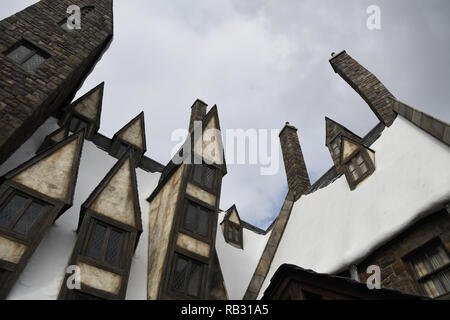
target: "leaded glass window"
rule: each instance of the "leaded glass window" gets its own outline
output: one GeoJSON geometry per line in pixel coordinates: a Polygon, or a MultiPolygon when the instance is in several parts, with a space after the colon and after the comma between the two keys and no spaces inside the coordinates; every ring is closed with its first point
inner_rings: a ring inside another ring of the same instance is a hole
{"type": "Polygon", "coordinates": [[[0,227],[22,235],[28,235],[34,225],[50,206],[47,204],[41,201],[21,193],[13,192],[0,207],[0,227]]]}
{"type": "Polygon", "coordinates": [[[215,178],[216,172],[217,170],[213,167],[203,164],[195,164],[194,167],[192,175],[192,179],[199,184],[204,187],[208,189],[213,190],[215,189],[215,178]]]}
{"type": "Polygon", "coordinates": [[[120,259],[123,249],[123,244],[125,237],[125,232],[111,226],[98,222],[94,222],[91,229],[85,249],[85,255],[101,262],[104,262],[111,265],[119,265],[120,259]]]}
{"type": "Polygon", "coordinates": [[[410,258],[410,261],[417,279],[420,284],[429,297],[434,298],[441,296],[450,292],[450,259],[447,251],[440,242],[434,242],[433,244],[424,248],[410,258]]]}
{"type": "Polygon", "coordinates": [[[34,73],[39,66],[47,59],[49,58],[49,55],[42,50],[27,41],[23,40],[18,44],[14,47],[6,52],[5,55],[12,60],[23,67],[28,72],[34,73]]]}
{"type": "Polygon", "coordinates": [[[204,264],[192,259],[175,253],[174,266],[172,276],[170,281],[171,285],[171,289],[179,294],[192,298],[199,298],[201,293],[202,280],[204,271],[204,264]]]}
{"type": "Polygon", "coordinates": [[[183,228],[188,231],[192,233],[197,234],[203,237],[209,237],[209,223],[210,219],[211,211],[193,202],[188,201],[186,206],[183,224],[183,228]]]}

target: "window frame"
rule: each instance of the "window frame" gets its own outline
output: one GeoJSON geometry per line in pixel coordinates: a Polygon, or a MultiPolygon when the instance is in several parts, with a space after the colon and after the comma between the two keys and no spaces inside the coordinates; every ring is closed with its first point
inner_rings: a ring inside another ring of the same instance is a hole
{"type": "Polygon", "coordinates": [[[179,231],[204,242],[211,243],[212,241],[213,218],[214,210],[195,200],[195,198],[188,197],[186,196],[183,207],[183,212],[182,216],[180,220],[180,224],[179,231]],[[185,228],[185,220],[187,213],[188,208],[191,203],[196,209],[196,227],[198,227],[198,216],[199,218],[198,212],[202,209],[207,212],[208,216],[206,237],[200,234],[189,230],[185,228]]]}
{"type": "Polygon", "coordinates": [[[445,270],[450,270],[450,253],[440,238],[441,237],[436,237],[427,242],[405,255],[402,259],[405,263],[408,271],[414,282],[416,286],[423,295],[432,299],[438,299],[442,297],[450,295],[450,291],[435,297],[431,297],[425,289],[424,282],[436,276],[441,272],[445,270]],[[423,276],[419,276],[416,270],[415,270],[413,261],[416,256],[422,254],[431,248],[436,248],[440,246],[447,255],[449,262],[441,266],[437,269],[423,276]]]}
{"type": "Polygon", "coordinates": [[[126,251],[129,245],[130,233],[129,231],[95,218],[92,218],[87,229],[87,232],[81,246],[80,254],[86,262],[117,273],[124,268],[124,261],[126,258],[126,251]],[[96,258],[88,255],[88,249],[89,243],[93,234],[94,229],[97,224],[102,226],[106,228],[105,234],[103,238],[102,246],[100,252],[100,258],[96,258]],[[107,261],[106,260],[106,255],[110,239],[111,231],[113,230],[117,230],[122,233],[119,251],[116,264],[113,264],[107,261]]]}
{"type": "Polygon", "coordinates": [[[209,165],[205,163],[197,164],[191,164],[190,181],[197,186],[207,191],[215,194],[218,188],[218,181],[219,179],[218,168],[212,165],[209,165]],[[212,186],[210,187],[206,185],[205,180],[207,169],[209,169],[213,171],[212,186]],[[196,180],[194,176],[196,172],[196,168],[200,168],[198,167],[201,166],[201,173],[200,182],[196,180]]]}
{"type": "Polygon", "coordinates": [[[344,173],[346,177],[349,184],[351,190],[354,190],[356,187],[358,185],[375,171],[375,167],[373,162],[369,155],[367,150],[363,148],[358,148],[349,156],[347,161],[343,164],[344,166],[344,173]],[[358,164],[356,158],[360,155],[367,167],[367,171],[363,174],[359,164],[358,164]],[[355,180],[353,176],[352,172],[349,167],[351,163],[355,168],[358,173],[359,177],[355,180]]]}
{"type": "Polygon", "coordinates": [[[231,221],[227,220],[224,226],[225,240],[228,242],[236,245],[243,249],[243,227],[231,221]],[[237,242],[234,238],[235,233],[233,233],[237,230],[238,232],[238,239],[237,242]],[[232,231],[233,236],[230,240],[229,236],[229,233],[231,229],[232,231]]]}
{"type": "Polygon", "coordinates": [[[21,67],[25,71],[31,74],[35,74],[36,72],[51,56],[48,52],[44,50],[39,46],[32,42],[24,38],[17,42],[8,49],[3,52],[3,55],[10,61],[21,67]],[[32,51],[19,61],[17,61],[8,56],[10,54],[22,46],[32,51]],[[24,67],[24,64],[31,59],[34,55],[39,55],[43,60],[35,69],[29,70],[24,67]]]}
{"type": "Polygon", "coordinates": [[[32,240],[39,231],[39,227],[45,219],[44,218],[54,208],[54,205],[41,199],[17,189],[12,188],[5,193],[5,194],[0,200],[0,211],[6,206],[13,197],[17,195],[26,199],[25,203],[22,206],[19,211],[15,213],[14,217],[11,221],[7,227],[0,226],[0,233],[7,235],[13,236],[14,238],[27,241],[28,240],[32,240]],[[24,214],[33,202],[43,205],[43,207],[35,219],[30,228],[26,234],[20,233],[14,230],[15,227],[24,214]]]}
{"type": "Polygon", "coordinates": [[[206,277],[209,267],[207,263],[201,259],[196,258],[192,253],[185,251],[179,250],[175,250],[173,255],[171,268],[169,274],[170,274],[167,285],[169,295],[176,298],[185,299],[202,299],[204,296],[206,290],[205,285],[207,280],[206,277]],[[198,294],[198,296],[193,296],[188,294],[188,276],[190,272],[193,263],[201,265],[201,273],[198,294]],[[188,265],[186,269],[186,273],[184,277],[184,291],[179,291],[173,288],[173,281],[175,277],[176,267],[179,256],[180,257],[185,260],[188,260],[188,265]]]}

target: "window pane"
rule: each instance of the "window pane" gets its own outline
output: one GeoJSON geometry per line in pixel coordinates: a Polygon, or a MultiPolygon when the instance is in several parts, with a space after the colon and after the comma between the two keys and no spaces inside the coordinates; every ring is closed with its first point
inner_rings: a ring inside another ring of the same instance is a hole
{"type": "Polygon", "coordinates": [[[188,203],[184,220],[184,228],[189,231],[194,232],[195,232],[196,218],[196,207],[194,206],[190,203],[188,203]]]}
{"type": "Polygon", "coordinates": [[[195,297],[198,297],[200,293],[201,282],[202,272],[202,265],[194,262],[192,262],[188,280],[188,294],[195,297]]]}
{"type": "Polygon", "coordinates": [[[121,246],[122,232],[117,231],[115,230],[111,230],[110,236],[108,241],[108,245],[105,258],[105,261],[112,264],[117,264],[119,259],[118,260],[120,253],[121,246]]]}
{"type": "Polygon", "coordinates": [[[361,155],[359,153],[356,158],[357,164],[360,165],[364,162],[364,161],[361,155]]]}
{"type": "Polygon", "coordinates": [[[360,165],[361,171],[363,174],[367,172],[368,170],[368,169],[365,163],[363,163],[360,165]]]}
{"type": "Polygon", "coordinates": [[[354,180],[357,180],[359,177],[359,173],[358,175],[357,171],[353,171],[352,174],[354,180]]]}
{"type": "Polygon", "coordinates": [[[24,45],[20,45],[9,53],[7,55],[9,58],[18,63],[23,63],[23,62],[29,55],[33,53],[33,51],[25,46],[24,45]]]}
{"type": "Polygon", "coordinates": [[[209,215],[208,211],[205,210],[200,208],[198,216],[198,220],[197,233],[203,236],[207,236],[208,226],[208,221],[209,215]]]}
{"type": "Polygon", "coordinates": [[[36,53],[32,57],[25,61],[22,65],[25,69],[26,70],[30,72],[34,72],[46,59],[42,56],[36,53]]]}
{"type": "Polygon", "coordinates": [[[3,208],[1,209],[0,214],[0,226],[3,227],[8,227],[12,220],[24,206],[27,200],[28,199],[19,195],[13,195],[13,196],[3,208]]]}
{"type": "Polygon", "coordinates": [[[178,256],[176,258],[176,262],[175,269],[172,281],[172,288],[177,291],[184,291],[184,289],[186,273],[188,262],[187,260],[178,256]]]}
{"type": "Polygon", "coordinates": [[[45,206],[41,204],[36,202],[32,202],[30,206],[29,206],[16,224],[13,230],[14,231],[24,235],[28,234],[29,231],[34,223],[38,218],[42,212],[45,207],[45,206]]]}
{"type": "Polygon", "coordinates": [[[413,261],[413,266],[416,273],[419,278],[425,276],[428,272],[423,261],[413,261]]]}
{"type": "Polygon", "coordinates": [[[439,293],[434,285],[433,281],[431,280],[430,280],[423,283],[425,290],[429,296],[433,298],[439,296],[439,293]]]}
{"type": "Polygon", "coordinates": [[[228,235],[228,240],[231,241],[233,240],[233,229],[231,225],[229,223],[228,225],[228,229],[227,227],[228,231],[227,233],[228,235]]]}
{"type": "Polygon", "coordinates": [[[234,238],[235,242],[239,242],[239,229],[235,227],[234,228],[234,238]]]}
{"type": "Polygon", "coordinates": [[[90,238],[88,243],[86,255],[93,258],[100,259],[100,256],[106,232],[106,227],[102,225],[98,224],[95,224],[91,233],[90,238]]]}
{"type": "Polygon", "coordinates": [[[446,270],[445,270],[438,274],[438,277],[442,284],[445,289],[445,292],[450,292],[450,269],[446,270]]]}
{"type": "Polygon", "coordinates": [[[205,169],[204,176],[204,185],[208,188],[212,189],[213,187],[214,180],[215,176],[215,170],[209,167],[205,166],[204,169],[205,169]]]}
{"type": "Polygon", "coordinates": [[[356,170],[355,166],[350,162],[348,168],[349,166],[349,171],[352,172],[356,170]]]}
{"type": "Polygon", "coordinates": [[[201,183],[202,167],[202,165],[196,164],[195,166],[194,164],[193,175],[193,180],[197,182],[197,183],[201,183]]]}

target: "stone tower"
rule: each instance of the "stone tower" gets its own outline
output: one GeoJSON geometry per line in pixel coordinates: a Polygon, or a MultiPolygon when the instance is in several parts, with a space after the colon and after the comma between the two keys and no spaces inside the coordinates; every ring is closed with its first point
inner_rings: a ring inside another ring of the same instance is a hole
{"type": "Polygon", "coordinates": [[[69,104],[84,81],[111,42],[113,34],[113,21],[112,0],[42,0],[0,22],[0,164],[4,162],[21,144],[25,142],[44,121],[52,115],[58,115],[65,106],[69,104]],[[73,14],[67,12],[70,5],[79,6],[81,29],[71,29],[67,27],[67,18],[73,14]]]}

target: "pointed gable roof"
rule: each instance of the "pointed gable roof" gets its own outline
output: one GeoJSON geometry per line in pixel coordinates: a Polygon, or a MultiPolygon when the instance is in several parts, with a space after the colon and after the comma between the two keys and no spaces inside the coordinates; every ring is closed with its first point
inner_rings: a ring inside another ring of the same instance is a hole
{"type": "Polygon", "coordinates": [[[233,204],[226,212],[223,219],[221,223],[222,224],[227,220],[232,222],[236,224],[241,226],[242,225],[242,221],[241,220],[235,204],[233,204]]]}
{"type": "Polygon", "coordinates": [[[5,175],[6,178],[54,199],[59,200],[68,205],[72,203],[84,138],[84,130],[81,130],[58,143],[19,166],[5,175]]]}
{"type": "Polygon", "coordinates": [[[84,210],[89,209],[99,214],[135,228],[140,232],[142,231],[141,214],[139,203],[135,167],[133,162],[132,151],[128,150],[117,162],[91,194],[82,206],[82,211],[80,218],[79,226],[81,226],[81,222],[84,216],[84,210]]]}
{"type": "MultiPolygon", "coordinates": [[[[193,156],[195,145],[197,141],[194,141],[195,136],[191,135],[191,140],[189,140],[189,135],[184,143],[167,164],[164,168],[161,175],[159,180],[158,185],[153,191],[151,195],[147,199],[150,203],[154,197],[158,194],[165,184],[180,165],[181,165],[180,161],[174,161],[174,159],[180,157],[183,159],[182,163],[188,156],[193,156]],[[183,152],[186,144],[191,144],[191,154],[184,154],[183,152]]],[[[204,132],[208,125],[214,123],[217,130],[221,131],[217,105],[214,105],[208,113],[204,117],[202,123],[202,129],[204,132]]],[[[214,165],[221,170],[223,177],[227,172],[225,154],[222,155],[223,163],[221,164],[214,165]]],[[[216,141],[222,146],[222,136],[220,136],[220,141],[216,141]]],[[[204,139],[201,135],[198,139],[204,139]]]]}
{"type": "Polygon", "coordinates": [[[102,82],[74,102],[69,106],[69,110],[71,110],[77,114],[82,116],[94,124],[97,129],[100,127],[100,121],[102,106],[103,94],[104,86],[104,82],[102,82]]]}
{"type": "Polygon", "coordinates": [[[361,137],[360,137],[348,129],[337,122],[327,117],[325,117],[326,125],[326,140],[325,145],[327,145],[336,137],[340,134],[344,135],[353,139],[357,141],[361,141],[361,137]]]}
{"type": "Polygon", "coordinates": [[[131,144],[144,151],[145,154],[146,148],[145,122],[144,119],[144,113],[143,111],[139,114],[129,122],[121,129],[115,134],[113,139],[117,137],[131,144]]]}

